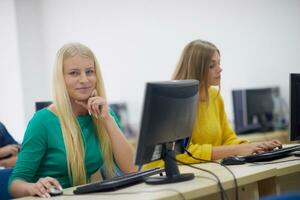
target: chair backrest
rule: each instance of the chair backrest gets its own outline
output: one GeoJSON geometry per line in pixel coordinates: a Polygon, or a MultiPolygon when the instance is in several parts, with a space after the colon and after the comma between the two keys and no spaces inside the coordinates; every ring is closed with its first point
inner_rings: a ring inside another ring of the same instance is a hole
{"type": "Polygon", "coordinates": [[[12,198],[8,191],[8,181],[11,174],[13,170],[13,168],[8,168],[4,169],[0,169],[0,198],[1,200],[5,200],[12,199],[12,198]]]}
{"type": "Polygon", "coordinates": [[[35,107],[36,111],[38,111],[48,106],[53,102],[50,101],[38,101],[40,102],[35,102],[35,107]]]}

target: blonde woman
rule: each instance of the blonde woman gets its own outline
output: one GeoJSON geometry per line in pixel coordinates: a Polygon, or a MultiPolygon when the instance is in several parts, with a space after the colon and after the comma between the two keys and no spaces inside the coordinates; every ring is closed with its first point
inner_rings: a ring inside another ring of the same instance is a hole
{"type": "MultiPolygon", "coordinates": [[[[227,118],[222,97],[221,96],[218,89],[212,86],[220,86],[221,75],[222,69],[220,65],[220,52],[215,45],[207,41],[200,40],[196,40],[191,42],[184,48],[183,52],[173,76],[173,80],[194,79],[199,80],[199,100],[197,113],[191,139],[189,143],[188,150],[195,157],[206,160],[215,160],[234,155],[249,155],[255,153],[267,151],[282,145],[278,140],[254,143],[249,143],[247,140],[239,139],[231,128],[227,118]]],[[[199,161],[192,158],[186,154],[182,154],[177,156],[179,160],[190,163],[197,163],[199,161]]],[[[157,161],[144,166],[145,169],[163,165],[162,161],[157,161]]]]}
{"type": "Polygon", "coordinates": [[[9,182],[12,196],[17,197],[37,195],[41,197],[49,197],[50,187],[54,186],[59,189],[84,184],[89,182],[92,174],[97,173],[104,164],[108,178],[116,175],[116,165],[124,174],[136,171],[133,159],[133,150],[119,129],[118,122],[114,113],[109,108],[105,96],[104,86],[99,65],[95,56],[89,48],[79,43],[71,43],[65,45],[58,51],[54,68],[53,85],[53,104],[35,114],[29,123],[26,131],[17,163],[9,182]]]}

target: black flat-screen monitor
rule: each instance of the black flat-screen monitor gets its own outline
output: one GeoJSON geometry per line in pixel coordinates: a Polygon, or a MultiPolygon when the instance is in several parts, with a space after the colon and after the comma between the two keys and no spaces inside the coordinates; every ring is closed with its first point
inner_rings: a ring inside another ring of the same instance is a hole
{"type": "Polygon", "coordinates": [[[36,111],[38,111],[46,107],[47,107],[53,103],[50,101],[38,101],[40,102],[35,102],[35,107],[36,111]]]}
{"type": "Polygon", "coordinates": [[[300,74],[297,74],[293,73],[291,74],[290,75],[290,119],[289,132],[290,140],[293,141],[300,140],[300,74]]]}
{"type": "Polygon", "coordinates": [[[234,113],[235,131],[236,129],[237,134],[248,133],[258,131],[270,131],[274,130],[275,124],[274,119],[275,103],[279,98],[279,89],[277,86],[272,88],[247,89],[239,90],[233,90],[232,92],[234,113]]]}
{"type": "Polygon", "coordinates": [[[182,152],[176,152],[176,148],[182,144],[182,140],[191,137],[193,126],[194,126],[195,114],[197,110],[199,83],[197,80],[178,80],[174,81],[156,82],[146,84],[146,88],[142,118],[136,153],[135,163],[138,165],[142,165],[161,158],[165,164],[165,168],[166,176],[156,177],[151,177],[146,179],[146,183],[153,184],[159,184],[177,182],[193,179],[195,175],[191,174],[180,174],[176,161],[176,153],[184,153],[182,152]]]}

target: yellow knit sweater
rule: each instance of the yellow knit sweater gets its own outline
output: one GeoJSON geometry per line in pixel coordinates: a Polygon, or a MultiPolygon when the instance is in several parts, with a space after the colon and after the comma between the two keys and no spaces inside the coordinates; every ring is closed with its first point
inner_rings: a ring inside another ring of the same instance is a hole
{"type": "MultiPolygon", "coordinates": [[[[226,115],[223,100],[221,96],[216,88],[210,87],[209,90],[209,103],[199,102],[198,109],[196,116],[195,123],[190,141],[188,148],[189,152],[191,152],[193,156],[198,158],[207,160],[211,160],[212,154],[212,147],[216,146],[234,144],[238,144],[243,143],[248,141],[244,140],[238,138],[233,130],[230,125],[226,115]]],[[[192,158],[186,154],[180,154],[175,157],[179,160],[188,163],[199,163],[199,161],[192,158]]],[[[148,169],[156,167],[163,167],[164,163],[161,159],[147,164],[143,166],[143,169],[148,169]]]]}

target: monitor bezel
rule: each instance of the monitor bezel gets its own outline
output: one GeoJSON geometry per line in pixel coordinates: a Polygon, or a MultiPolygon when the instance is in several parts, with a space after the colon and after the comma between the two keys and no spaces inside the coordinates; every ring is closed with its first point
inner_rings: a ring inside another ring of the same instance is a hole
{"type": "Polygon", "coordinates": [[[297,89],[297,84],[300,84],[300,73],[291,73],[290,76],[290,90],[289,94],[290,104],[290,108],[289,133],[289,137],[290,141],[296,141],[300,140],[300,130],[296,130],[298,129],[298,124],[300,120],[300,113],[297,113],[297,109],[294,108],[300,107],[300,99],[297,99],[297,95],[298,96],[300,97],[300,86],[297,89]]]}

